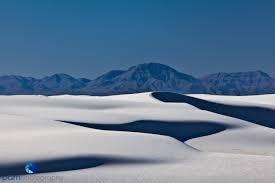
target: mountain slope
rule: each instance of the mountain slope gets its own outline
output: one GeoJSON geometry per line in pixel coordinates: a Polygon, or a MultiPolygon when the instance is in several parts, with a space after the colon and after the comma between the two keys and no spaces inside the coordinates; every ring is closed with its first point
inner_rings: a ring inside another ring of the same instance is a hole
{"type": "Polygon", "coordinates": [[[212,74],[201,79],[204,84],[208,89],[208,93],[222,95],[248,95],[263,94],[274,93],[275,91],[275,82],[273,78],[272,78],[267,74],[261,71],[254,71],[252,72],[247,72],[225,73],[220,73],[212,74]]]}

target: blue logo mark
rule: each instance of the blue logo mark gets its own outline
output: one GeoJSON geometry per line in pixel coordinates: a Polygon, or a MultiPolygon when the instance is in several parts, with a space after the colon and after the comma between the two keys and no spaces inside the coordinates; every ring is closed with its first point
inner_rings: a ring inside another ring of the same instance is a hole
{"type": "Polygon", "coordinates": [[[36,171],[36,167],[34,163],[28,163],[25,165],[25,169],[26,173],[30,174],[34,174],[36,171]]]}

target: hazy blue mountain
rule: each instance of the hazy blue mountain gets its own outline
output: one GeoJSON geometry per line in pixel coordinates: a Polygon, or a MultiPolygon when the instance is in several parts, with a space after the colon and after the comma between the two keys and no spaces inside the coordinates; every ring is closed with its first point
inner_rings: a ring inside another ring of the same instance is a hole
{"type": "Polygon", "coordinates": [[[267,74],[261,71],[255,71],[251,72],[247,72],[225,73],[220,73],[212,74],[202,78],[201,79],[204,84],[208,89],[208,93],[216,94],[221,95],[247,95],[262,94],[275,93],[275,80],[267,74]]]}
{"type": "Polygon", "coordinates": [[[182,93],[205,93],[223,95],[245,95],[262,94],[275,93],[275,80],[267,74],[261,71],[229,73],[217,73],[206,76],[199,79],[189,75],[179,72],[168,66],[157,63],[147,63],[134,66],[125,71],[119,70],[113,70],[102,75],[93,80],[82,78],[75,78],[66,74],[56,74],[39,79],[36,79],[31,77],[15,76],[11,75],[7,76],[0,76],[0,94],[4,95],[25,94],[38,94],[47,95],[70,94],[101,95],[121,94],[142,92],[157,91],[166,91],[182,93]]]}
{"type": "Polygon", "coordinates": [[[33,87],[32,89],[33,84],[36,80],[33,78],[29,77],[25,77],[12,75],[7,75],[9,76],[0,76],[0,94],[8,95],[15,94],[32,94],[33,92],[33,87]]]}
{"type": "Polygon", "coordinates": [[[206,91],[204,87],[199,80],[189,75],[181,73],[168,66],[162,64],[154,63],[150,63],[146,64],[141,64],[130,68],[126,71],[112,71],[105,74],[90,82],[82,91],[91,92],[96,95],[106,95],[128,93],[144,92],[153,91],[170,91],[184,93],[202,93],[206,91]]]}
{"type": "Polygon", "coordinates": [[[29,77],[15,76],[12,75],[0,77],[0,94],[8,95],[21,94],[38,94],[45,95],[68,94],[77,94],[77,90],[86,86],[87,80],[72,78],[74,77],[64,74],[56,74],[51,76],[45,77],[41,79],[37,79],[29,77]]]}
{"type": "Polygon", "coordinates": [[[34,93],[39,94],[49,95],[64,94],[72,94],[76,93],[76,91],[86,86],[87,81],[82,78],[83,79],[77,79],[69,75],[65,74],[54,74],[54,75],[47,77],[45,77],[41,79],[34,82],[33,87],[34,93]]]}

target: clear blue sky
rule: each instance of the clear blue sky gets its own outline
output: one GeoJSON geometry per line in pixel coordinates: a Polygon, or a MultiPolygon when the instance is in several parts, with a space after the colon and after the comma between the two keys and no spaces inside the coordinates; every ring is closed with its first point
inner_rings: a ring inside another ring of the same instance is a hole
{"type": "Polygon", "coordinates": [[[269,0],[86,0],[0,0],[0,74],[16,74],[39,77],[55,73],[67,73],[74,76],[92,78],[112,69],[125,69],[133,65],[146,62],[157,62],[170,65],[181,71],[198,76],[221,71],[239,71],[262,70],[275,77],[275,0],[269,0]]]}

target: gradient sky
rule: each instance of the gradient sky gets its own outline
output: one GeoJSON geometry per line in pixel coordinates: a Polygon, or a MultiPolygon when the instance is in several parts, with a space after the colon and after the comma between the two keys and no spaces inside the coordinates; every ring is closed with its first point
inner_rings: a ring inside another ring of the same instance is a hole
{"type": "Polygon", "coordinates": [[[7,74],[18,74],[28,76],[40,77],[56,73],[67,73],[77,77],[93,78],[111,69],[126,69],[133,65],[146,62],[157,62],[169,65],[183,72],[197,76],[223,71],[228,72],[239,71],[262,70],[275,77],[275,0],[269,0],[86,0],[7,0],[0,0],[0,75],[7,74]]]}

